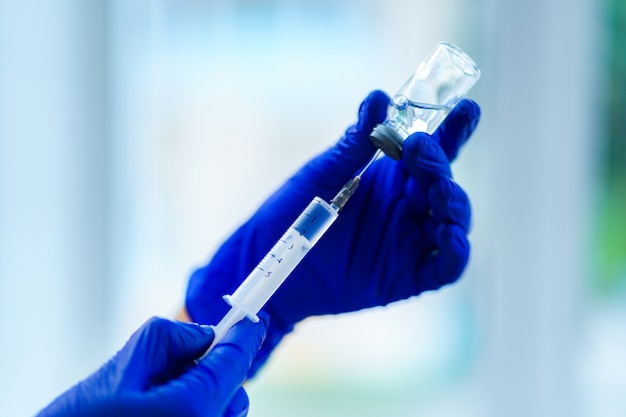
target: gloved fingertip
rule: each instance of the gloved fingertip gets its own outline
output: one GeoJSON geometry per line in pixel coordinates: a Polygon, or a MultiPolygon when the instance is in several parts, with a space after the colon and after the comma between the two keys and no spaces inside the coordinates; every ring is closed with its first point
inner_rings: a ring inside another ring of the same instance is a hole
{"type": "Polygon", "coordinates": [[[199,325],[200,328],[204,330],[206,334],[210,336],[212,339],[215,335],[215,333],[214,326],[210,325],[202,324],[204,325],[199,325]]]}
{"type": "Polygon", "coordinates": [[[455,106],[454,110],[460,113],[465,114],[468,119],[479,119],[481,114],[481,109],[477,102],[472,99],[468,98],[464,98],[455,106]]]}
{"type": "Polygon", "coordinates": [[[211,344],[215,336],[215,333],[212,326],[202,325],[195,323],[179,322],[175,322],[180,331],[175,332],[182,338],[176,342],[182,345],[178,349],[188,350],[187,349],[203,351],[211,344]]]}
{"type": "Polygon", "coordinates": [[[374,90],[368,94],[361,104],[359,110],[357,127],[359,131],[363,131],[368,133],[373,129],[376,124],[381,123],[385,120],[387,112],[387,108],[390,100],[389,96],[381,90],[374,90]]]}
{"type": "Polygon", "coordinates": [[[249,409],[249,398],[244,388],[240,386],[235,393],[231,401],[226,410],[225,417],[244,417],[248,415],[249,409]]]}
{"type": "Polygon", "coordinates": [[[424,175],[434,178],[443,177],[451,177],[451,173],[447,157],[441,148],[431,136],[425,133],[418,132],[409,136],[404,143],[403,148],[403,155],[402,159],[406,162],[413,175],[419,178],[424,177],[424,175]]]}
{"type": "Polygon", "coordinates": [[[473,132],[478,124],[480,120],[481,114],[481,109],[479,105],[475,101],[471,99],[464,99],[457,105],[459,108],[459,112],[469,121],[468,126],[469,132],[473,132]]]}
{"type": "Polygon", "coordinates": [[[371,105],[373,109],[379,116],[386,115],[388,104],[389,106],[390,99],[389,95],[385,92],[381,90],[377,89],[369,93],[366,99],[371,102],[371,105]]]}
{"type": "Polygon", "coordinates": [[[252,359],[260,347],[266,336],[269,323],[269,318],[266,313],[261,311],[256,315],[260,318],[258,322],[254,322],[248,319],[243,319],[232,327],[226,334],[220,344],[221,346],[231,343],[238,344],[246,347],[244,351],[251,355],[250,359],[252,359]]]}
{"type": "Polygon", "coordinates": [[[451,161],[455,159],[460,149],[472,135],[480,119],[481,110],[478,104],[474,101],[470,99],[463,99],[457,104],[436,131],[433,136],[443,149],[449,160],[451,161]]]}

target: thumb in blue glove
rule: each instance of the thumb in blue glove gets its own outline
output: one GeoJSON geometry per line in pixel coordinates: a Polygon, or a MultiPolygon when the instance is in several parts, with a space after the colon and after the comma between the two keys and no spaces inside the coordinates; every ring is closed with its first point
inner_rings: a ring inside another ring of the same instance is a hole
{"type": "Polygon", "coordinates": [[[267,329],[268,316],[261,314],[261,323],[256,325],[245,319],[234,327],[212,351],[198,363],[194,361],[203,354],[211,344],[214,334],[210,328],[192,324],[175,322],[160,318],[152,318],[142,326],[110,361],[92,375],[63,394],[38,414],[38,417],[81,416],[97,417],[102,416],[161,416],[165,417],[184,416],[247,416],[248,398],[242,386],[254,357],[260,347],[267,329]]]}

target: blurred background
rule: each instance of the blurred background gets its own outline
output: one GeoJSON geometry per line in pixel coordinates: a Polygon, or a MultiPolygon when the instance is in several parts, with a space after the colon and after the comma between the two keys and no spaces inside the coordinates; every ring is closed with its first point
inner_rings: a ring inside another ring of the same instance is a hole
{"type": "Polygon", "coordinates": [[[626,4],[618,0],[441,0],[168,0],[0,1],[0,416],[31,415],[113,355],[136,328],[152,315],[174,316],[183,303],[187,278],[265,198],[308,158],[332,144],[355,118],[360,101],[374,88],[394,94],[437,41],[446,40],[458,45],[477,61],[483,76],[470,95],[482,106],[483,118],[476,133],[453,168],[456,180],[470,193],[474,214],[472,262],[459,284],[384,308],[305,321],[285,340],[263,371],[248,386],[252,416],[544,416],[626,416],[626,145],[626,4]]]}

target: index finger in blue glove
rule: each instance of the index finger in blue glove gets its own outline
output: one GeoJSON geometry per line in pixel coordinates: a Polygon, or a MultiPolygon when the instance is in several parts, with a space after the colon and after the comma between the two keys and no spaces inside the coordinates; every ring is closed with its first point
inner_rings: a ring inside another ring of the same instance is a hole
{"type": "Polygon", "coordinates": [[[127,344],[118,354],[116,358],[118,364],[117,369],[125,373],[120,379],[122,385],[127,388],[144,388],[163,380],[167,380],[183,371],[210,346],[214,336],[213,330],[195,324],[175,322],[164,318],[154,317],[149,320],[132,336],[127,344]]]}
{"type": "Polygon", "coordinates": [[[469,138],[475,129],[480,119],[480,108],[478,104],[470,99],[462,99],[454,108],[435,132],[432,136],[441,146],[449,160],[453,161],[456,157],[460,149],[469,138]]]}

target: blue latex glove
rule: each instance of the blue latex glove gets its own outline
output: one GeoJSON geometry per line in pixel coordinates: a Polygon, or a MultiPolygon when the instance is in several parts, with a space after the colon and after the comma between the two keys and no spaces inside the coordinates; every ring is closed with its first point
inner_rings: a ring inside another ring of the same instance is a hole
{"type": "MultiPolygon", "coordinates": [[[[300,320],[313,315],[334,314],[383,305],[441,287],[459,279],[469,259],[470,202],[466,194],[451,178],[450,162],[472,133],[479,120],[480,110],[475,101],[463,100],[452,111],[433,136],[418,132],[408,137],[403,147],[403,157],[399,162],[386,157],[376,161],[365,173],[359,186],[333,226],[309,253],[263,309],[270,314],[271,322],[265,342],[253,365],[253,373],[261,365],[278,342],[300,320]]],[[[348,128],[339,142],[306,164],[280,188],[222,245],[208,265],[194,272],[189,281],[185,306],[194,322],[216,324],[226,312],[229,306],[219,300],[222,295],[231,294],[312,199],[318,195],[328,202],[354,174],[369,160],[376,150],[368,138],[373,127],[385,119],[389,98],[382,91],[373,91],[361,105],[356,124],[348,128]]]]}
{"type": "Polygon", "coordinates": [[[212,329],[194,324],[175,322],[155,317],[141,327],[112,359],[96,372],[63,394],[39,413],[37,417],[84,417],[109,416],[113,417],[160,416],[164,417],[185,416],[246,416],[248,409],[248,398],[242,386],[247,376],[250,365],[262,342],[267,328],[267,315],[261,315],[261,324],[254,324],[245,319],[234,327],[212,351],[196,365],[194,360],[201,356],[211,344],[214,335],[212,329]]]}

